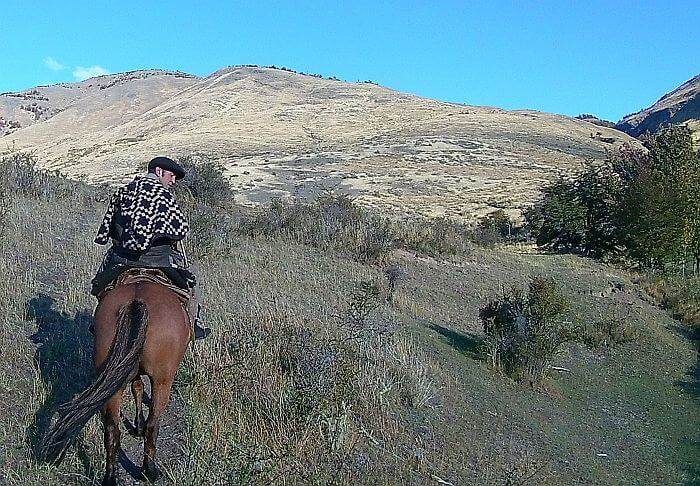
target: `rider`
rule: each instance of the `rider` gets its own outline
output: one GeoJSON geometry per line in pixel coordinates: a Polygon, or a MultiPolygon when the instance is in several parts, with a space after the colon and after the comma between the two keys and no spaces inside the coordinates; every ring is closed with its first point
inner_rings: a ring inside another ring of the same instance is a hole
{"type": "MultiPolygon", "coordinates": [[[[189,271],[185,255],[178,247],[188,233],[189,225],[171,191],[176,181],[184,178],[186,174],[183,168],[172,159],[165,157],[156,157],[149,162],[146,176],[137,176],[132,182],[118,190],[112,197],[94,242],[103,245],[112,242],[99,271],[92,281],[92,294],[98,296],[117,276],[130,267],[160,268],[177,286],[189,291],[196,285],[196,277],[189,271]]],[[[195,339],[206,338],[212,330],[200,327],[195,299],[193,294],[189,304],[191,316],[195,316],[195,339]]]]}

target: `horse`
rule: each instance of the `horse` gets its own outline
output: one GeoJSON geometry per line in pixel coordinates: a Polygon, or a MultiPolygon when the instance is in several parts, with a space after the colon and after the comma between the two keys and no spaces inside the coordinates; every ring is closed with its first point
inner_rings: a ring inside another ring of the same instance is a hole
{"type": "MultiPolygon", "coordinates": [[[[156,464],[156,444],[161,418],[169,402],[173,380],[192,337],[192,329],[189,316],[177,292],[152,279],[132,282],[120,279],[116,287],[102,294],[94,314],[94,349],[93,360],[96,371],[96,379],[87,389],[59,409],[59,419],[44,438],[41,455],[46,462],[57,465],[62,461],[69,446],[92,416],[100,410],[104,429],[104,441],[106,456],[106,468],[102,485],[116,485],[117,454],[120,449],[120,411],[124,389],[130,384],[136,405],[135,430],[137,435],[144,438],[144,453],[141,473],[144,479],[154,482],[162,475],[156,464]],[[141,376],[148,376],[151,384],[151,401],[147,421],[142,410],[144,387],[141,376]]],[[[127,278],[131,270],[124,274],[127,278]]]]}

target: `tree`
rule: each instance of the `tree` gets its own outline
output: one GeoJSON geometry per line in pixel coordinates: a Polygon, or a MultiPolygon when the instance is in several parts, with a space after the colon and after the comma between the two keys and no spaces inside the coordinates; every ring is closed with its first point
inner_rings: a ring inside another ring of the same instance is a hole
{"type": "Polygon", "coordinates": [[[621,186],[618,195],[618,222],[621,238],[631,257],[648,267],[662,267],[668,263],[684,262],[692,258],[696,269],[700,263],[700,202],[698,198],[700,186],[700,157],[694,149],[689,129],[682,126],[672,126],[663,129],[653,136],[648,135],[642,138],[646,150],[625,147],[611,159],[611,167],[621,186]]]}
{"type": "Polygon", "coordinates": [[[684,126],[672,126],[663,129],[653,136],[642,137],[643,147],[623,146],[618,152],[611,154],[603,164],[590,166],[572,180],[561,179],[543,190],[542,198],[524,215],[540,246],[560,251],[578,251],[591,256],[601,256],[622,251],[641,264],[652,268],[681,263],[692,260],[695,271],[700,271],[700,154],[694,149],[690,131],[684,126]]]}
{"type": "Polygon", "coordinates": [[[586,233],[586,209],[577,197],[575,185],[570,180],[561,179],[544,189],[541,199],[529,210],[524,215],[529,229],[536,237],[537,245],[556,251],[582,251],[586,233]]]}

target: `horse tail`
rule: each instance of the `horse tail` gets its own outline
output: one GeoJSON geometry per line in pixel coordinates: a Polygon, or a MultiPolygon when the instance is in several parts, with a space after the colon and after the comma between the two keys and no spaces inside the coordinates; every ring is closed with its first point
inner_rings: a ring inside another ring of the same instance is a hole
{"type": "Polygon", "coordinates": [[[114,342],[111,350],[96,379],[87,389],[59,408],[59,418],[44,438],[41,450],[41,457],[48,463],[59,464],[63,459],[68,447],[77,436],[88,421],[114,394],[123,389],[127,382],[132,376],[139,363],[145,342],[148,317],[147,307],[142,301],[134,300],[130,304],[123,306],[119,311],[114,342]]]}

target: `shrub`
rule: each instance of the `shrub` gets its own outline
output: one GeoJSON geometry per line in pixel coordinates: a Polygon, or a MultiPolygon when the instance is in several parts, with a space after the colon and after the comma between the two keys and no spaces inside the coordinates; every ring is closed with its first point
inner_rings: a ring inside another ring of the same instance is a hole
{"type": "Polygon", "coordinates": [[[351,336],[358,337],[370,331],[369,315],[380,306],[380,290],[375,284],[369,281],[362,281],[352,290],[346,316],[346,322],[351,336]]]}
{"type": "Polygon", "coordinates": [[[391,303],[399,282],[403,279],[405,275],[405,271],[397,265],[390,265],[384,269],[384,274],[388,284],[388,294],[387,301],[391,303]]]}
{"type": "Polygon", "coordinates": [[[6,227],[8,223],[8,220],[13,203],[13,196],[9,189],[4,185],[0,185],[0,242],[3,241],[6,234],[6,227]]]}
{"type": "Polygon", "coordinates": [[[636,340],[637,336],[637,330],[631,324],[628,318],[613,316],[585,324],[580,331],[580,340],[589,347],[596,348],[611,347],[620,344],[636,340]]]}
{"type": "Polygon", "coordinates": [[[559,293],[553,280],[541,277],[534,277],[530,282],[527,296],[519,288],[514,287],[497,298],[489,301],[479,312],[483,324],[487,354],[493,367],[519,380],[528,380],[532,383],[539,383],[549,371],[551,360],[563,344],[572,339],[572,332],[561,317],[568,304],[565,298],[559,293]]]}
{"type": "Polygon", "coordinates": [[[224,173],[224,168],[220,163],[193,156],[181,157],[179,161],[186,172],[186,177],[175,186],[176,197],[186,213],[192,230],[188,242],[191,246],[193,255],[200,258],[207,256],[219,256],[227,254],[235,244],[235,239],[240,218],[239,208],[234,201],[234,193],[224,173]]]}
{"type": "Polygon", "coordinates": [[[3,158],[0,162],[4,177],[2,183],[7,188],[14,193],[36,199],[47,200],[59,198],[64,199],[80,194],[80,190],[86,189],[85,185],[76,184],[62,176],[60,172],[43,170],[37,167],[38,159],[32,153],[17,153],[3,158]]]}
{"type": "Polygon", "coordinates": [[[481,218],[477,226],[478,229],[492,232],[499,239],[505,239],[514,236],[515,225],[510,216],[501,209],[492,212],[481,218]]]}
{"type": "Polygon", "coordinates": [[[668,276],[648,276],[642,279],[642,284],[645,290],[659,303],[670,311],[674,317],[678,319],[691,328],[700,331],[700,277],[696,276],[689,277],[668,276]]]}
{"type": "Polygon", "coordinates": [[[254,216],[242,224],[241,230],[251,236],[280,237],[325,250],[338,250],[350,253],[359,261],[373,263],[381,263],[386,257],[394,246],[394,233],[385,220],[369,214],[355,204],[351,198],[346,195],[326,193],[314,201],[307,203],[300,201],[286,202],[275,198],[269,205],[259,208],[254,216]]]}
{"type": "Polygon", "coordinates": [[[434,219],[417,219],[393,222],[394,232],[397,236],[398,246],[407,249],[419,252],[433,257],[450,255],[465,254],[471,249],[474,238],[471,228],[464,224],[444,218],[434,219]]]}
{"type": "Polygon", "coordinates": [[[186,241],[188,246],[192,249],[192,255],[199,258],[208,257],[226,256],[237,244],[238,227],[240,218],[238,214],[234,212],[211,208],[204,205],[198,205],[188,210],[188,217],[191,231],[186,241]]]}
{"type": "Polygon", "coordinates": [[[350,386],[352,374],[346,350],[332,343],[323,342],[309,329],[288,328],[280,334],[286,337],[280,349],[280,364],[282,373],[288,380],[284,396],[290,421],[295,422],[299,425],[305,425],[309,422],[328,415],[331,410],[336,411],[342,408],[342,403],[350,386]]]}
{"type": "Polygon", "coordinates": [[[221,163],[193,156],[187,156],[179,159],[179,163],[186,170],[187,176],[175,186],[179,198],[190,205],[201,204],[215,208],[227,208],[234,200],[234,193],[224,173],[225,169],[221,163]]]}

